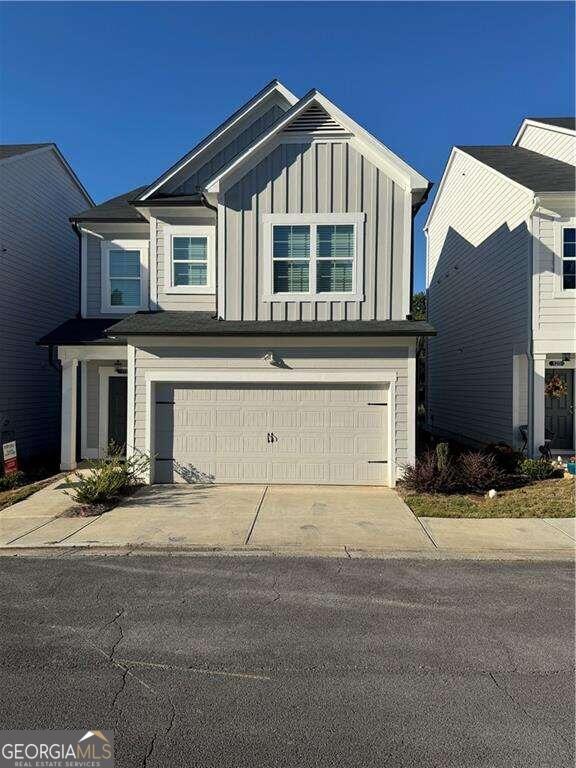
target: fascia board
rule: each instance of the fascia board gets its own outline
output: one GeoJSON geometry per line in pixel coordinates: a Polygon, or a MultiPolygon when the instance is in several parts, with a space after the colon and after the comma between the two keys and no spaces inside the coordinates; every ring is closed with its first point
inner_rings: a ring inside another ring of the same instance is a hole
{"type": "Polygon", "coordinates": [[[155,180],[151,186],[140,196],[139,201],[144,201],[184,168],[195,160],[217,140],[253,110],[275,91],[279,93],[292,105],[298,103],[298,98],[279,82],[275,81],[258,95],[252,99],[242,108],[218,127],[215,131],[210,134],[170,169],[155,180]]]}

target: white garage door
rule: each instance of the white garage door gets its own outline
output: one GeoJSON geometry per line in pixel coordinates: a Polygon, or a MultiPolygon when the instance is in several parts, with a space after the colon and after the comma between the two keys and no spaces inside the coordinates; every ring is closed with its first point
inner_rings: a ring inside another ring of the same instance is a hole
{"type": "Polygon", "coordinates": [[[271,483],[386,484],[388,452],[388,388],[357,384],[337,385],[214,385],[158,384],[156,388],[156,407],[154,451],[156,455],[155,482],[208,481],[238,483],[271,483]]]}

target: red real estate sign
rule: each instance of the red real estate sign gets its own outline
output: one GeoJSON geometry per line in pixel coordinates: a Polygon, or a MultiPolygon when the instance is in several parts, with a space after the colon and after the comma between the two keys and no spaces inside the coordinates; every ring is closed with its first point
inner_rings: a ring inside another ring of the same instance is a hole
{"type": "Polygon", "coordinates": [[[3,455],[4,471],[5,475],[12,474],[18,470],[17,458],[16,443],[14,440],[3,444],[3,455]]]}

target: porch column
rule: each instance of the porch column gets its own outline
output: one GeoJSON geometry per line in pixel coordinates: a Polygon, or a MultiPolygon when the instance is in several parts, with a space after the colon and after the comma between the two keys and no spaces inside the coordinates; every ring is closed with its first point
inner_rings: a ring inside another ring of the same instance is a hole
{"type": "Polygon", "coordinates": [[[60,466],[61,470],[71,470],[76,468],[76,436],[77,414],[77,377],[78,359],[62,361],[61,431],[61,459],[60,466]]]}
{"type": "Polygon", "coordinates": [[[539,447],[545,444],[545,383],[546,361],[546,354],[534,354],[533,365],[533,385],[532,389],[533,409],[533,420],[531,434],[531,455],[534,457],[540,457],[539,447]]]}

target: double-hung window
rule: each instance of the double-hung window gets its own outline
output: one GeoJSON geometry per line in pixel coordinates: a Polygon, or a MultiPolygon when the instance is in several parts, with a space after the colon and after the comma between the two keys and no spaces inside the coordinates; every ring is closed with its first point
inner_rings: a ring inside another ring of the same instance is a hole
{"type": "Polygon", "coordinates": [[[143,241],[103,241],[101,247],[102,260],[101,267],[101,275],[102,285],[101,295],[102,311],[109,313],[125,313],[144,309],[146,304],[147,290],[146,284],[148,243],[143,241]]]}
{"type": "Polygon", "coordinates": [[[561,228],[561,255],[562,273],[561,277],[563,290],[576,290],[576,223],[574,226],[564,227],[561,228]]]}
{"type": "Polygon", "coordinates": [[[363,244],[364,214],[268,214],[264,216],[265,236],[265,279],[264,299],[268,301],[287,301],[310,300],[334,301],[338,300],[353,301],[362,300],[363,244]]]}
{"type": "Polygon", "coordinates": [[[191,226],[185,225],[165,226],[164,233],[165,261],[164,265],[165,277],[165,292],[170,293],[213,293],[215,289],[214,283],[215,231],[214,227],[191,226]]]}

